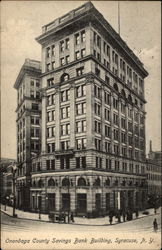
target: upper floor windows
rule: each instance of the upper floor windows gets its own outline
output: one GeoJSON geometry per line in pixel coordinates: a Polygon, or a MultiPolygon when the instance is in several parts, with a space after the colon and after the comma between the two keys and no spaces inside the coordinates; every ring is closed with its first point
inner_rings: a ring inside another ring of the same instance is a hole
{"type": "Polygon", "coordinates": [[[55,56],[55,45],[52,45],[51,49],[52,53],[52,56],[55,56]]]}
{"type": "Polygon", "coordinates": [[[70,133],[70,124],[65,124],[61,125],[61,135],[69,135],[70,133]]]}
{"type": "Polygon", "coordinates": [[[53,110],[54,111],[47,112],[47,120],[48,122],[53,121],[54,121],[55,117],[55,111],[53,110]]]}
{"type": "Polygon", "coordinates": [[[63,52],[64,52],[65,48],[65,43],[66,42],[62,41],[60,43],[60,51],[63,52]]]}
{"type": "Polygon", "coordinates": [[[47,104],[48,106],[53,105],[55,102],[55,94],[53,94],[46,97],[48,98],[47,101],[48,99],[47,104]]]}
{"type": "Polygon", "coordinates": [[[54,85],[54,78],[51,78],[47,80],[47,86],[49,87],[54,85]]]}
{"type": "Polygon", "coordinates": [[[78,32],[76,35],[75,33],[75,44],[78,45],[80,44],[80,37],[78,32]]]}
{"type": "Polygon", "coordinates": [[[79,115],[87,113],[86,112],[86,103],[78,103],[80,104],[76,104],[76,114],[79,115]]]}
{"type": "Polygon", "coordinates": [[[100,77],[100,71],[96,66],[95,71],[95,75],[98,77],[100,77]]]}
{"type": "Polygon", "coordinates": [[[46,48],[46,57],[49,58],[50,56],[50,47],[46,48]]]}
{"type": "Polygon", "coordinates": [[[79,67],[81,68],[77,68],[76,71],[77,76],[82,76],[80,75],[84,74],[84,67],[79,67]]]}
{"type": "Polygon", "coordinates": [[[75,44],[78,45],[81,43],[84,43],[86,41],[86,37],[85,30],[84,30],[76,34],[75,35],[75,44]]]}
{"type": "Polygon", "coordinates": [[[95,97],[99,98],[100,100],[101,96],[101,88],[96,85],[94,85],[94,93],[95,97]]]}
{"type": "Polygon", "coordinates": [[[118,100],[115,98],[113,98],[113,107],[118,110],[119,104],[118,100]]]}
{"type": "Polygon", "coordinates": [[[95,139],[95,147],[97,150],[101,150],[101,140],[96,138],[95,139]]]}
{"type": "Polygon", "coordinates": [[[63,90],[65,91],[61,91],[61,102],[62,102],[70,100],[70,90],[63,90]]]}
{"type": "Polygon", "coordinates": [[[84,29],[81,33],[81,42],[85,42],[86,38],[84,29]]]}
{"type": "Polygon", "coordinates": [[[110,93],[109,93],[105,91],[104,98],[105,96],[105,104],[110,105],[111,101],[111,97],[110,93]]]}
{"type": "Polygon", "coordinates": [[[65,48],[68,49],[69,49],[70,45],[69,47],[70,43],[69,39],[68,37],[65,41],[65,48]]]}
{"type": "Polygon", "coordinates": [[[61,108],[61,119],[69,118],[70,116],[70,107],[69,106],[67,107],[61,108]]]}
{"type": "Polygon", "coordinates": [[[39,109],[39,105],[35,103],[32,103],[32,109],[38,111],[39,109]]]}
{"type": "Polygon", "coordinates": [[[79,85],[81,86],[77,86],[76,89],[76,95],[77,99],[79,97],[81,97],[86,95],[86,85],[79,85]]]}
{"type": "Polygon", "coordinates": [[[94,106],[94,111],[96,115],[100,116],[101,114],[101,105],[97,103],[95,103],[94,106]]]}
{"type": "Polygon", "coordinates": [[[86,122],[87,121],[84,120],[76,122],[76,132],[80,133],[81,132],[86,132],[86,122]]]}
{"type": "Polygon", "coordinates": [[[97,46],[97,47],[101,48],[101,38],[95,31],[94,34],[94,42],[97,46]]]}
{"type": "Polygon", "coordinates": [[[85,149],[86,147],[86,138],[81,138],[76,140],[77,149],[85,149]]]}
{"type": "Polygon", "coordinates": [[[66,73],[65,73],[61,76],[60,81],[62,82],[70,80],[69,79],[69,75],[66,73]]]}

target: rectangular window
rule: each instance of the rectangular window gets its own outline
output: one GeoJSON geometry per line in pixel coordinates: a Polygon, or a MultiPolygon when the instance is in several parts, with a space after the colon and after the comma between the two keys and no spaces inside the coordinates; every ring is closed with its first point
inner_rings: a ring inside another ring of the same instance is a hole
{"type": "Polygon", "coordinates": [[[39,110],[39,105],[35,103],[32,103],[32,109],[35,110],[39,110]]]}
{"type": "Polygon", "coordinates": [[[49,58],[50,56],[50,47],[46,48],[46,57],[49,58]]]}
{"type": "Polygon", "coordinates": [[[60,50],[62,53],[65,49],[65,46],[64,41],[61,41],[60,44],[60,50]]]}
{"type": "Polygon", "coordinates": [[[80,57],[80,51],[76,51],[75,53],[75,57],[77,61],[80,57]]]}
{"type": "Polygon", "coordinates": [[[46,167],[48,171],[50,168],[50,160],[46,160],[46,167]]]}
{"type": "Polygon", "coordinates": [[[77,45],[81,44],[80,43],[79,33],[77,34],[75,34],[75,44],[77,45]]]}
{"type": "Polygon", "coordinates": [[[51,78],[47,80],[47,86],[49,87],[54,85],[54,78],[51,78]]]}
{"type": "Polygon", "coordinates": [[[46,64],[46,70],[47,72],[50,71],[50,63],[46,64]]]}
{"type": "Polygon", "coordinates": [[[64,90],[66,91],[62,91],[61,94],[61,102],[68,101],[70,98],[70,90],[64,90]]]}
{"type": "Polygon", "coordinates": [[[52,51],[52,56],[55,56],[55,45],[52,45],[52,49],[51,47],[52,51]]]}
{"type": "Polygon", "coordinates": [[[55,159],[52,159],[51,162],[51,169],[54,170],[55,168],[55,159]]]}
{"type": "Polygon", "coordinates": [[[76,97],[81,97],[86,95],[86,85],[81,85],[77,87],[76,88],[76,97]]]}
{"type": "Polygon", "coordinates": [[[82,31],[81,34],[81,42],[85,42],[86,38],[85,35],[85,31],[82,31]]]}
{"type": "Polygon", "coordinates": [[[79,67],[81,68],[76,69],[76,72],[77,76],[82,76],[80,75],[84,74],[84,67],[79,67]]]}
{"type": "Polygon", "coordinates": [[[100,77],[100,70],[97,68],[95,68],[95,73],[97,77],[100,77]]]}
{"type": "Polygon", "coordinates": [[[85,114],[86,112],[86,103],[79,103],[81,104],[76,104],[76,111],[77,115],[85,114]]]}
{"type": "Polygon", "coordinates": [[[55,61],[53,61],[52,64],[52,70],[56,69],[55,68],[55,61]]]}
{"type": "Polygon", "coordinates": [[[110,93],[109,93],[105,91],[105,103],[110,106],[111,100],[111,98],[110,93]]]}
{"type": "Polygon", "coordinates": [[[60,57],[60,63],[62,67],[65,63],[65,60],[63,56],[61,59],[60,57]]]}
{"type": "Polygon", "coordinates": [[[85,49],[81,49],[81,57],[82,59],[85,55],[85,49]]]}
{"type": "Polygon", "coordinates": [[[70,55],[66,56],[66,64],[69,64],[70,60],[70,56],[68,56],[70,55]]]}
{"type": "Polygon", "coordinates": [[[69,49],[69,44],[70,42],[68,37],[65,41],[66,45],[66,49],[69,49]]]}

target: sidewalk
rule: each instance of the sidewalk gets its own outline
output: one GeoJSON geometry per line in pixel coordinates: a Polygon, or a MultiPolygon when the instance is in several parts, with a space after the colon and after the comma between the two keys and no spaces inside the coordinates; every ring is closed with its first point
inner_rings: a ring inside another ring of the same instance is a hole
{"type": "MultiPolygon", "coordinates": [[[[110,224],[109,223],[109,217],[107,216],[103,217],[97,218],[90,218],[90,219],[83,217],[75,217],[75,223],[71,223],[74,224],[87,225],[91,225],[97,226],[95,225],[101,226],[110,224]]],[[[41,214],[41,219],[39,219],[39,214],[37,213],[30,212],[26,212],[16,209],[15,212],[17,214],[17,218],[19,219],[23,219],[34,220],[39,221],[50,222],[48,215],[49,214],[41,214]]],[[[3,205],[1,205],[1,212],[2,212],[10,216],[12,216],[13,208],[8,206],[6,208],[6,212],[5,210],[5,206],[3,205]]],[[[151,209],[144,210],[149,212],[149,215],[145,215],[141,213],[143,213],[143,211],[139,211],[139,215],[138,219],[141,218],[152,215],[154,215],[154,210],[153,208],[151,209]]],[[[113,221],[112,224],[118,224],[118,222],[117,218],[113,217],[113,221]]],[[[135,214],[133,214],[133,220],[136,219],[135,216],[135,214]]],[[[157,210],[157,214],[159,214],[160,208],[157,210]]],[[[121,218],[121,222],[123,222],[122,217],[121,218]]],[[[58,223],[57,221],[56,223],[58,223]]]]}

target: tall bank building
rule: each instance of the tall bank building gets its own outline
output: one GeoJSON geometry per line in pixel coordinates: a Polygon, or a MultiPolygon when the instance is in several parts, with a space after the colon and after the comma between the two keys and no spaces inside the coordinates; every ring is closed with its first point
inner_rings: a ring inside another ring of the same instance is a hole
{"type": "Polygon", "coordinates": [[[23,209],[46,212],[57,211],[70,211],[77,215],[99,216],[106,214],[111,210],[140,209],[146,208],[147,188],[145,154],[145,114],[144,79],[148,74],[141,62],[117,33],[92,4],[89,2],[71,11],[65,15],[42,27],[42,34],[35,40],[42,46],[42,63],[28,59],[24,63],[14,86],[17,90],[18,95],[17,118],[18,153],[17,198],[17,206],[23,209]]]}

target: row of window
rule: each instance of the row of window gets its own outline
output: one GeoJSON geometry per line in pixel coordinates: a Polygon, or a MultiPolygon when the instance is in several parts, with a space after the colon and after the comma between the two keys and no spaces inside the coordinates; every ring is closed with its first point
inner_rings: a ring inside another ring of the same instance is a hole
{"type": "MultiPolygon", "coordinates": [[[[131,173],[138,174],[144,174],[145,172],[145,166],[140,166],[137,164],[122,162],[117,161],[119,160],[113,160],[109,158],[103,159],[102,157],[96,156],[95,165],[96,168],[103,168],[103,164],[107,170],[114,170],[117,172],[131,173]],[[114,164],[114,169],[113,166],[113,162],[114,164]]],[[[87,166],[86,160],[86,156],[82,156],[78,157],[75,157],[76,167],[77,168],[86,168],[87,166]]],[[[60,160],[60,169],[69,169],[70,167],[70,158],[68,157],[61,157],[60,160]]],[[[49,170],[55,170],[56,162],[55,164],[55,159],[48,159],[50,160],[46,160],[46,169],[49,170]]],[[[35,172],[40,171],[41,169],[40,162],[38,162],[32,164],[32,171],[35,172]]],[[[159,177],[152,176],[155,177],[152,179],[157,179],[161,176],[159,175],[155,175],[159,177]]]]}
{"type": "MultiPolygon", "coordinates": [[[[78,45],[85,42],[86,39],[85,30],[82,31],[74,35],[75,39],[75,45],[78,45]]],[[[59,45],[60,49],[60,52],[64,52],[65,50],[69,50],[70,48],[70,39],[68,38],[65,39],[60,41],[59,45]]],[[[50,58],[51,56],[55,56],[56,52],[56,48],[54,43],[52,46],[46,48],[46,58],[50,58]]]]}
{"type": "MultiPolygon", "coordinates": [[[[127,75],[129,79],[128,81],[131,82],[132,80],[132,69],[127,64],[127,73],[126,70],[126,63],[121,57],[120,62],[120,64],[119,63],[119,57],[117,53],[113,50],[112,51],[112,62],[116,65],[117,69],[114,68],[114,73],[118,74],[115,72],[118,68],[120,66],[121,72],[121,77],[122,77],[127,74],[127,75]]],[[[94,44],[99,48],[98,53],[95,49],[94,51],[94,55],[100,62],[101,60],[101,38],[95,31],[94,34],[94,44]]],[[[104,54],[107,56],[107,57],[109,61],[107,66],[106,64],[106,59],[104,59],[104,65],[110,68],[109,64],[110,62],[110,47],[103,39],[103,46],[102,46],[104,54]]],[[[139,85],[142,90],[143,88],[143,81],[140,77],[138,78],[137,73],[135,72],[133,72],[133,80],[136,84],[139,78],[139,85]]],[[[122,80],[125,80],[125,76],[124,79],[122,80]]]]}

